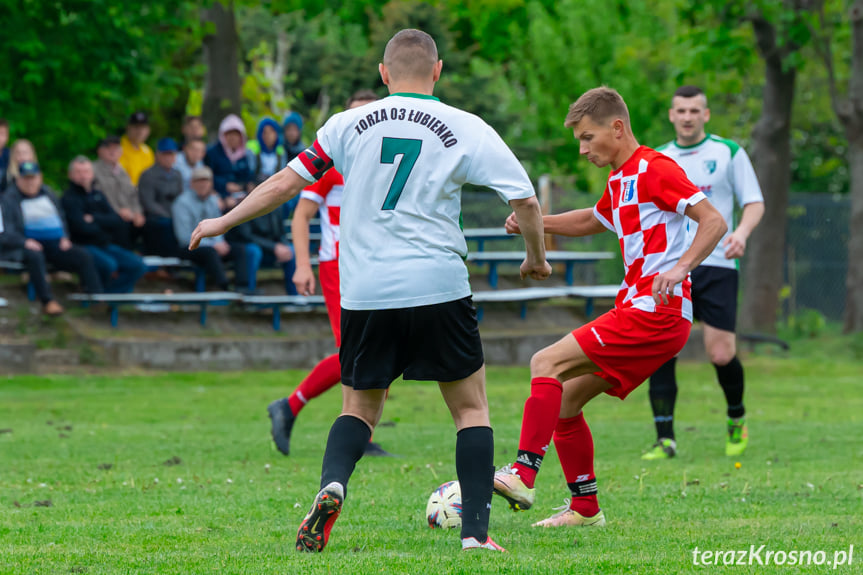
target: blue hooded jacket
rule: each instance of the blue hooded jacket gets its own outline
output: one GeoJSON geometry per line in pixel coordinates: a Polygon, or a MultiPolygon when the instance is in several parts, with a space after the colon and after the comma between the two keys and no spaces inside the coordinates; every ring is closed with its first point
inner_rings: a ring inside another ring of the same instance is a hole
{"type": "Polygon", "coordinates": [[[285,118],[282,125],[282,130],[290,124],[296,125],[300,132],[300,139],[293,145],[282,138],[284,148],[287,153],[287,160],[290,161],[302,152],[306,147],[302,140],[303,119],[298,112],[290,112],[285,118]]]}
{"type": "Polygon", "coordinates": [[[251,153],[251,169],[254,175],[256,184],[263,182],[268,177],[285,167],[288,161],[284,148],[281,144],[282,137],[281,128],[277,121],[269,117],[265,117],[258,123],[256,140],[249,142],[247,147],[251,153]],[[273,128],[278,136],[274,148],[267,147],[263,139],[263,131],[266,126],[273,128]]]}

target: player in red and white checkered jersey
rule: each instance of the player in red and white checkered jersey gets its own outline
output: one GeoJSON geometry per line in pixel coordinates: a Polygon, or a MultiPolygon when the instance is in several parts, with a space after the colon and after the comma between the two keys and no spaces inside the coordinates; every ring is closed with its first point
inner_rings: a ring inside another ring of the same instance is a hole
{"type": "MultiPolygon", "coordinates": [[[[341,314],[340,282],[338,258],[340,233],[339,229],[342,194],[344,187],[344,177],[336,169],[331,169],[319,180],[303,190],[292,220],[292,237],[296,258],[296,269],[293,280],[300,295],[312,295],[315,291],[315,276],[311,265],[309,243],[310,220],[317,214],[321,223],[321,241],[319,251],[319,274],[320,284],[337,349],[341,344],[340,320],[341,314]]],[[[341,370],[338,352],[322,359],[289,397],[276,400],[267,407],[271,421],[271,434],[278,450],[285,455],[289,455],[292,429],[297,416],[309,401],[329,390],[341,381],[341,370]]],[[[375,93],[369,90],[361,90],[350,97],[345,109],[353,109],[378,99],[375,93]]],[[[369,440],[364,455],[383,456],[391,455],[375,442],[369,440]]]]}
{"type": "MultiPolygon", "coordinates": [[[[535,500],[534,480],[552,437],[572,496],[569,506],[536,526],[605,525],[604,515],[598,506],[592,435],[581,411],[586,403],[603,392],[623,399],[660,366],[680,351],[689,337],[692,318],[689,272],[711,253],[727,229],[723,218],[672,159],[639,144],[632,133],[626,104],[616,91],[603,87],[587,91],[570,108],[565,124],[580,143],[580,153],[595,165],[612,167],[604,194],[595,207],[544,217],[545,232],[568,236],[584,236],[610,230],[618,234],[626,273],[613,309],[534,355],[531,361],[531,395],[526,401],[516,462],[495,473],[495,492],[505,497],[514,509],[528,509],[535,500]],[[686,242],[686,216],[700,224],[690,247],[686,242]]],[[[505,222],[509,232],[520,232],[515,213],[505,222]]]]}

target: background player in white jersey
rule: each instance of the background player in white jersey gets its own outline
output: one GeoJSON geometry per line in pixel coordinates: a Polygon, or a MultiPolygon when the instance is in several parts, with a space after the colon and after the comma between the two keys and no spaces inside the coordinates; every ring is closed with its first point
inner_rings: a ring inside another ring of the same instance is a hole
{"type": "MultiPolygon", "coordinates": [[[[293,280],[300,295],[312,295],[315,291],[315,276],[311,265],[309,245],[310,221],[318,213],[321,224],[321,243],[319,253],[319,267],[320,283],[337,349],[341,344],[340,323],[340,302],[338,262],[340,206],[344,185],[344,178],[337,170],[331,169],[317,182],[303,190],[292,219],[291,231],[296,261],[296,269],[293,280]]],[[[321,360],[293,392],[287,397],[276,400],[267,407],[271,423],[271,434],[279,452],[289,456],[291,432],[297,416],[307,403],[339,383],[341,379],[341,370],[337,352],[321,360]]],[[[377,95],[369,90],[361,90],[350,97],[346,104],[346,109],[353,109],[377,100],[377,95]]],[[[379,444],[370,440],[365,449],[365,456],[390,456],[379,444]]]]}
{"type": "MultiPolygon", "coordinates": [[[[669,118],[676,132],[676,139],[656,149],[676,160],[693,183],[704,193],[725,219],[728,231],[714,251],[691,274],[694,317],[703,323],[704,344],[726,398],[728,419],[726,445],[726,455],[735,456],[744,452],[748,443],[748,431],[745,423],[743,367],[736,355],[736,339],[735,335],[738,283],[737,259],[744,255],[748,237],[759,222],[764,212],[764,204],[759,184],[746,151],[735,142],[705,133],[705,123],[711,119],[706,97],[702,90],[694,86],[682,86],[674,93],[669,118]],[[741,222],[734,228],[734,202],[743,207],[741,222]]],[[[657,432],[657,441],[642,457],[646,459],[661,459],[673,457],[676,451],[673,417],[677,391],[675,371],[676,357],[659,368],[650,380],[649,394],[657,432]]],[[[697,223],[689,221],[688,236],[691,242],[697,228],[697,223]]]]}
{"type": "Polygon", "coordinates": [[[322,465],[321,488],[298,531],[297,550],[322,551],[341,509],[348,481],[380,417],[387,388],[401,374],[407,379],[437,381],[457,427],[456,468],[462,492],[462,548],[502,549],[487,534],[493,475],[493,438],[489,420],[482,349],[465,262],[467,247],[459,225],[462,184],[469,183],[490,187],[515,209],[528,250],[520,274],[543,280],[552,272],[544,253],[542,219],[533,188],[523,168],[495,131],[478,117],[442,103],[431,94],[443,68],[433,38],[419,30],[402,30],[388,42],[379,70],[390,97],[334,116],[319,130],[314,144],[254,191],[233,210],[219,218],[201,222],[192,237],[192,249],[199,241],[275,208],[335,166],[345,177],[340,225],[341,327],[343,341],[340,350],[343,390],[343,411],[331,428],[322,465]]]}

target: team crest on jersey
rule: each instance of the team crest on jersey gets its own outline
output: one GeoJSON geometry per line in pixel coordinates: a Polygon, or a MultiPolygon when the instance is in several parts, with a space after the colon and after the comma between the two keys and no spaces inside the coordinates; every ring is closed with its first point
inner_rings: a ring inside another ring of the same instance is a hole
{"type": "Polygon", "coordinates": [[[716,171],[717,165],[717,160],[704,160],[704,168],[707,174],[712,174],[716,171]]]}
{"type": "Polygon", "coordinates": [[[631,178],[621,180],[621,189],[620,204],[631,202],[637,196],[637,178],[631,178]]]}

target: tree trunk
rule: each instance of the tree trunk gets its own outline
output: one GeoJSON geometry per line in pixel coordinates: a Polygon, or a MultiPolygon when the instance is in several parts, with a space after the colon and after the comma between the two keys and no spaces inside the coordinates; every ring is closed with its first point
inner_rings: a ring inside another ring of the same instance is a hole
{"type": "Polygon", "coordinates": [[[762,115],[753,131],[753,164],[763,192],[766,210],[760,225],[755,229],[749,241],[744,266],[744,289],[740,322],[742,328],[771,333],[775,332],[780,292],[782,288],[787,219],[787,210],[791,173],[791,147],[790,138],[791,116],[795,85],[796,69],[783,65],[785,53],[777,45],[775,28],[768,21],[759,18],[752,21],[759,51],[765,62],[765,80],[762,115]]]}
{"type": "Polygon", "coordinates": [[[203,44],[204,58],[207,68],[202,114],[203,120],[211,140],[216,140],[219,124],[225,116],[231,113],[239,115],[241,110],[241,85],[239,73],[239,39],[237,31],[233,0],[217,0],[208,8],[204,10],[203,21],[214,25],[214,33],[205,37],[203,44]]]}
{"type": "Polygon", "coordinates": [[[863,0],[856,0],[850,12],[853,49],[852,54],[851,77],[849,83],[849,91],[845,107],[844,125],[849,144],[849,160],[851,197],[850,234],[848,250],[848,269],[846,283],[846,299],[844,328],[846,332],[854,332],[863,331],[863,0]]]}

